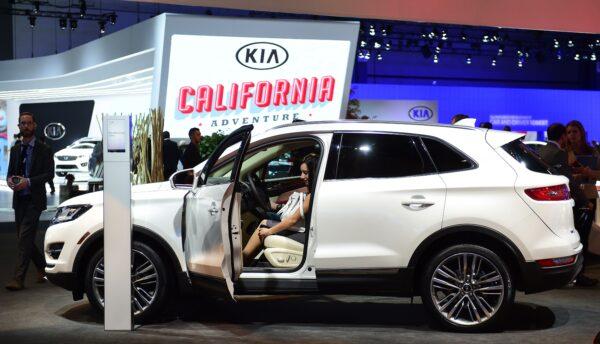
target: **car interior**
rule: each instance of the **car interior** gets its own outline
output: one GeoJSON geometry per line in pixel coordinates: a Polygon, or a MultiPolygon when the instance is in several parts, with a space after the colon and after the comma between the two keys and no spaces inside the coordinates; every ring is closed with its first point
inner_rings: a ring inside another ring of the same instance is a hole
{"type": "MultiPolygon", "coordinates": [[[[308,190],[300,176],[300,165],[305,156],[312,154],[321,157],[321,145],[313,139],[304,138],[291,140],[249,150],[244,157],[240,171],[240,180],[242,196],[241,209],[243,248],[262,220],[268,217],[267,213],[274,213],[285,204],[294,192],[301,192],[306,193],[308,190]]],[[[304,235],[295,236],[296,241],[281,235],[271,235],[264,240],[262,250],[249,265],[244,266],[244,271],[268,268],[274,268],[287,270],[297,268],[302,261],[308,231],[304,231],[304,235]]],[[[233,158],[229,155],[222,158],[224,163],[218,162],[207,177],[207,184],[217,184],[228,182],[233,164],[233,158]]],[[[304,215],[308,222],[310,212],[304,215]]]]}

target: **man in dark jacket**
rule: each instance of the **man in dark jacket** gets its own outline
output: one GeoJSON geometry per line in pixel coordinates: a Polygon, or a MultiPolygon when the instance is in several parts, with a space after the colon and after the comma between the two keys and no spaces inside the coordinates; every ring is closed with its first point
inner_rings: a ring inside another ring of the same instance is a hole
{"type": "MultiPolygon", "coordinates": [[[[567,152],[562,149],[567,143],[566,127],[559,123],[554,123],[547,128],[548,139],[547,144],[539,149],[540,157],[547,163],[556,169],[557,172],[569,179],[569,187],[571,195],[575,202],[574,212],[574,216],[576,228],[580,235],[582,243],[584,244],[584,255],[587,255],[587,237],[589,234],[589,226],[591,226],[591,222],[579,223],[577,221],[586,211],[588,216],[592,216],[591,212],[593,205],[586,197],[580,186],[580,184],[572,174],[571,168],[568,164],[568,157],[567,152]]],[[[576,278],[575,284],[579,286],[592,286],[597,284],[598,280],[587,277],[583,274],[584,270],[583,268],[576,278]]],[[[586,259],[583,260],[585,265],[586,259]]]]}
{"type": "Polygon", "coordinates": [[[190,144],[186,148],[182,158],[182,162],[184,169],[192,168],[201,162],[201,158],[199,149],[199,145],[202,139],[202,137],[199,128],[191,128],[188,133],[190,140],[190,144]]]}
{"type": "Polygon", "coordinates": [[[7,178],[8,185],[13,191],[13,208],[15,212],[15,220],[18,242],[18,255],[17,264],[13,278],[5,287],[9,290],[14,291],[23,289],[25,277],[30,260],[32,259],[38,271],[38,282],[44,282],[45,259],[40,251],[36,246],[34,242],[41,212],[46,209],[47,202],[45,184],[54,177],[54,163],[50,147],[35,138],[36,122],[33,114],[25,112],[19,115],[19,128],[22,135],[22,141],[11,148],[7,178]]]}
{"type": "Polygon", "coordinates": [[[163,131],[163,169],[164,179],[168,180],[171,175],[177,171],[177,166],[180,159],[180,152],[176,142],[170,140],[170,133],[167,131],[163,131]]]}

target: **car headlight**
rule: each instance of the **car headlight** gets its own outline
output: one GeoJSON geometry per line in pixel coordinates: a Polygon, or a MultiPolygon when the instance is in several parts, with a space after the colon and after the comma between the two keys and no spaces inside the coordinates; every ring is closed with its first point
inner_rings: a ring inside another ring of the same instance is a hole
{"type": "Polygon", "coordinates": [[[77,218],[87,211],[93,206],[89,205],[73,205],[71,206],[67,206],[59,207],[54,217],[52,218],[51,223],[52,225],[55,224],[71,221],[77,218]]]}

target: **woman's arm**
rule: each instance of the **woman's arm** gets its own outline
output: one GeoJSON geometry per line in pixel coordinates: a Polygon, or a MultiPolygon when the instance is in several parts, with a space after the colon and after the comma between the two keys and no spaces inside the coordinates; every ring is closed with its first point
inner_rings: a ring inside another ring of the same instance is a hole
{"type": "MultiPolygon", "coordinates": [[[[267,236],[276,234],[291,227],[303,218],[302,214],[298,208],[293,214],[285,218],[281,222],[274,226],[270,228],[264,228],[259,230],[259,235],[263,240],[267,236]]],[[[304,214],[308,212],[310,204],[310,195],[307,195],[302,206],[304,214]]]]}

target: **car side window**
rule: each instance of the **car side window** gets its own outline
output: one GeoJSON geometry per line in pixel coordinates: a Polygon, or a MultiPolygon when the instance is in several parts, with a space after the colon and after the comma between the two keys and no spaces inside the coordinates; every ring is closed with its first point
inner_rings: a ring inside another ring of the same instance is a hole
{"type": "Polygon", "coordinates": [[[425,137],[421,138],[439,173],[458,171],[472,168],[476,166],[471,160],[446,144],[440,141],[425,137]]]}
{"type": "Polygon", "coordinates": [[[355,133],[343,133],[339,147],[339,156],[337,167],[336,179],[371,178],[387,178],[412,176],[435,172],[429,160],[422,156],[417,146],[417,139],[407,135],[368,133],[363,134],[355,133]]]}

